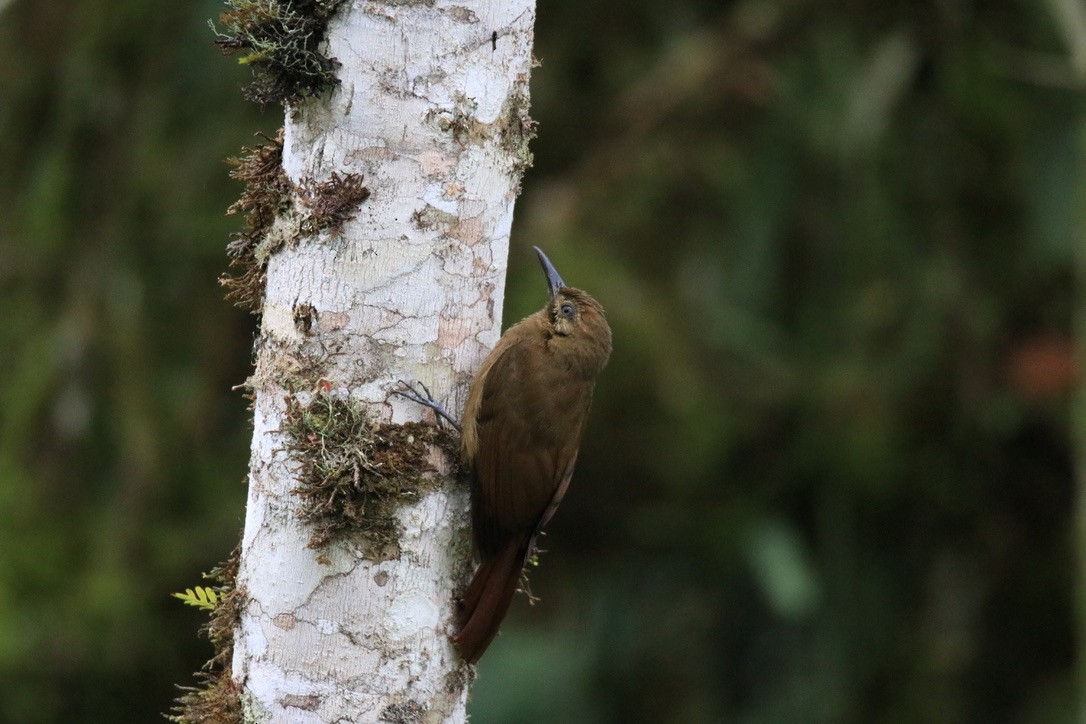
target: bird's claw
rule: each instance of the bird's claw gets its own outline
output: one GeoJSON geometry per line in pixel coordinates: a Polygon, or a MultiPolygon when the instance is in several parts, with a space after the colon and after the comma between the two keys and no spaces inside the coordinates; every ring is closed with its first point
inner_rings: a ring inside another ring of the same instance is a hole
{"type": "Polygon", "coordinates": [[[392,392],[397,395],[433,410],[437,417],[439,422],[444,419],[460,433],[461,427],[449,414],[441,404],[434,399],[427,386],[419,380],[414,385],[402,380],[399,383],[401,388],[392,392]]]}
{"type": "Polygon", "coordinates": [[[437,403],[433,398],[428,388],[420,381],[416,381],[416,385],[421,389],[421,393],[414,385],[403,380],[399,381],[400,388],[393,393],[427,407],[431,407],[437,403]]]}

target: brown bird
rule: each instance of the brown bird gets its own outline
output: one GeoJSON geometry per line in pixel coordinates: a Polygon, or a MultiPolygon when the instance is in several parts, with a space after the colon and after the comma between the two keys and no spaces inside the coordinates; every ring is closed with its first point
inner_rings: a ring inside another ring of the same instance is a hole
{"type": "MultiPolygon", "coordinates": [[[[584,291],[568,287],[544,253],[535,247],[549,286],[550,300],[544,308],[509,328],[483,363],[471,385],[463,415],[461,456],[474,473],[471,495],[474,542],[479,565],[468,588],[458,602],[460,630],[452,639],[462,657],[471,664],[477,662],[497,633],[519,583],[521,572],[541,529],[549,521],[564,496],[572,476],[598,373],[605,367],[612,349],[612,335],[600,304],[584,291]]],[[[433,408],[448,419],[437,404],[418,395],[404,395],[433,408]]]]}

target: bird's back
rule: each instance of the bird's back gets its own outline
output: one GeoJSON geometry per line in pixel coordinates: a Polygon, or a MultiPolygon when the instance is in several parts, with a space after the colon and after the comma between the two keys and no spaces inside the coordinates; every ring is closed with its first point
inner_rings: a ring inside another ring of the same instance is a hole
{"type": "Polygon", "coordinates": [[[473,523],[478,551],[483,561],[496,554],[511,535],[534,531],[565,479],[570,475],[591,401],[594,379],[572,377],[546,345],[545,320],[535,314],[508,330],[475,380],[466,410],[465,423],[473,422],[476,442],[469,461],[475,472],[473,491],[473,523]]]}

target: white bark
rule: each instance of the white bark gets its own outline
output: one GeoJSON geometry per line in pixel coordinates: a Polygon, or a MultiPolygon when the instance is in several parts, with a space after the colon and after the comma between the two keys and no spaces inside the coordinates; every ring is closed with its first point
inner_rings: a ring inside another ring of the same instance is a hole
{"type": "Polygon", "coordinates": [[[452,602],[464,565],[464,529],[468,525],[466,492],[449,482],[399,513],[406,529],[399,558],[375,564],[341,544],[324,551],[331,563],[318,563],[319,552],[308,548],[309,529],[298,519],[295,475],[299,465],[284,449],[285,390],[278,380],[290,351],[330,352],[323,375],[338,393],[368,403],[376,419],[395,422],[423,418],[426,411],[399,398],[386,399],[394,380],[421,380],[458,412],[472,373],[499,336],[509,234],[521,160],[506,128],[526,102],[535,0],[390,0],[344,3],[329,29],[327,54],[341,61],[339,88],[287,115],[283,166],[294,182],[360,172],[372,194],[337,238],[324,233],[284,248],[269,259],[261,343],[256,372],[255,426],[239,585],[247,596],[235,641],[233,669],[248,719],[279,722],[380,722],[389,705],[417,703],[426,722],[463,722],[467,688],[459,660],[446,638],[452,628],[452,602]],[[305,304],[315,309],[315,323],[307,336],[295,326],[294,312],[305,304]]]}

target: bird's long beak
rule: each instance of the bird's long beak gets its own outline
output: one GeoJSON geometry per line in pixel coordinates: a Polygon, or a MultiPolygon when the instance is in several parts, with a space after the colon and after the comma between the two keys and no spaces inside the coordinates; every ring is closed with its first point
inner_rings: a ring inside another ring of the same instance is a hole
{"type": "Polygon", "coordinates": [[[549,259],[539,247],[533,247],[537,254],[547,280],[549,292],[552,299],[555,297],[559,289],[566,286],[561,277],[549,259]]]}

